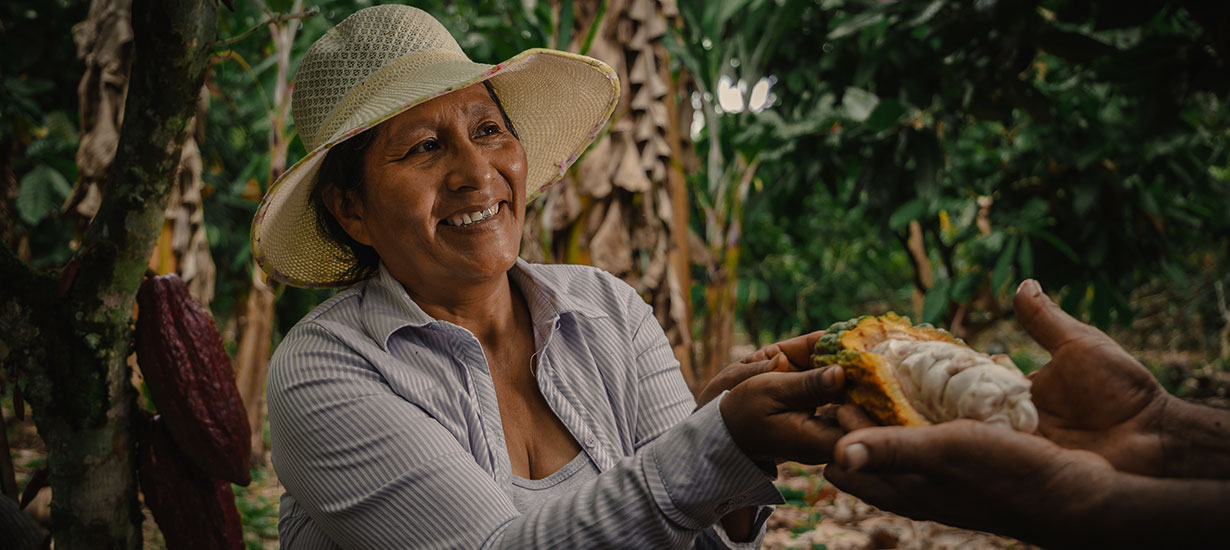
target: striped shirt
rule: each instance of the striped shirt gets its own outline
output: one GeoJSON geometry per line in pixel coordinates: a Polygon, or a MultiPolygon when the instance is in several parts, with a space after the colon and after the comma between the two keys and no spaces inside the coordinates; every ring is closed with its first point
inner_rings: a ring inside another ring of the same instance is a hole
{"type": "MultiPolygon", "coordinates": [[[[512,476],[493,382],[479,340],[463,327],[427,316],[382,265],[377,275],[342,292],[314,309],[288,333],[271,359],[267,390],[273,465],[285,489],[279,528],[284,548],[404,549],[409,548],[687,548],[725,513],[741,507],[780,503],[781,498],[767,475],[736,448],[722,420],[716,399],[697,412],[668,342],[650,307],[626,284],[601,270],[580,266],[529,264],[519,260],[509,274],[529,304],[535,338],[534,375],[545,400],[601,472],[596,478],[533,509],[519,513],[508,494],[512,476]]],[[[725,538],[711,529],[701,540],[725,538]]]]}

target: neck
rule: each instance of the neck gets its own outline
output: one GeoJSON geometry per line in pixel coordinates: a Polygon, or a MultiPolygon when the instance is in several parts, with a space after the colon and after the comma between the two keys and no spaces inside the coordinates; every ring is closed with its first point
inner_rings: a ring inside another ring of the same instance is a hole
{"type": "Polygon", "coordinates": [[[475,335],[484,345],[500,343],[502,335],[506,335],[520,326],[528,323],[528,308],[520,292],[512,282],[509,274],[505,273],[490,280],[477,283],[461,283],[453,280],[447,285],[438,285],[433,288],[413,287],[402,282],[409,295],[424,312],[437,319],[444,320],[465,328],[475,335]]]}

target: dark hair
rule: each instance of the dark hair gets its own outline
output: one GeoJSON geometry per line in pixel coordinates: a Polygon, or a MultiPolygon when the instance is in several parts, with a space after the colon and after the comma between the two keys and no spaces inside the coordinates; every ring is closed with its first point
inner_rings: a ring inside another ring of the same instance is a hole
{"type": "MultiPolygon", "coordinates": [[[[342,248],[336,260],[349,264],[338,283],[350,284],[369,278],[376,273],[381,259],[373,247],[358,242],[347,233],[324,203],[324,192],[331,187],[344,195],[360,199],[366,183],[363,178],[363,158],[375,139],[378,126],[370,128],[332,147],[326,154],[318,173],[318,180],[309,197],[309,204],[315,210],[317,231],[332,240],[342,248]]],[[[485,87],[498,109],[511,135],[519,140],[517,133],[490,83],[483,81],[485,87]]]]}
{"type": "Polygon", "coordinates": [[[324,203],[324,192],[333,187],[345,197],[359,198],[365,186],[363,175],[363,158],[376,136],[376,126],[333,146],[327,153],[318,172],[318,180],[309,198],[309,203],[315,211],[317,231],[334,241],[342,249],[335,259],[350,265],[337,282],[349,284],[371,277],[377,270],[380,259],[374,248],[357,241],[347,233],[324,203]]]}

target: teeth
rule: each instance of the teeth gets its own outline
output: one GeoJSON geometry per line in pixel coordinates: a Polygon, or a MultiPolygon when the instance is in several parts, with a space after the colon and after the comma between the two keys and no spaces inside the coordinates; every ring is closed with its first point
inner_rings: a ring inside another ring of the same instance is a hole
{"type": "Polygon", "coordinates": [[[499,210],[499,202],[486,210],[460,214],[447,220],[450,225],[457,226],[466,226],[475,224],[485,220],[495,215],[499,210]]]}

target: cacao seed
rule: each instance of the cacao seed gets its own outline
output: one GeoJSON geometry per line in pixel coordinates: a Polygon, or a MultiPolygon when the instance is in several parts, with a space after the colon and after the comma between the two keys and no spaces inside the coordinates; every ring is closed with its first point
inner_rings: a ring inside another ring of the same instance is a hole
{"type": "Polygon", "coordinates": [[[212,478],[197,466],[173,442],[165,422],[159,417],[155,417],[143,430],[139,438],[138,478],[145,501],[164,536],[168,550],[231,550],[245,548],[241,522],[230,482],[212,478]]]}
{"type": "Polygon", "coordinates": [[[137,358],[154,404],[179,448],[210,476],[247,486],[250,482],[248,463],[251,441],[247,415],[235,381],[232,366],[212,317],[189,295],[187,287],[179,277],[174,274],[148,278],[141,285],[137,298],[139,307],[136,325],[137,358]]]}

